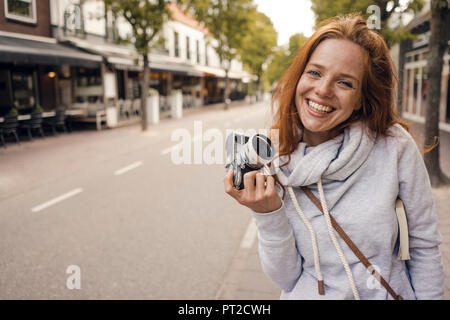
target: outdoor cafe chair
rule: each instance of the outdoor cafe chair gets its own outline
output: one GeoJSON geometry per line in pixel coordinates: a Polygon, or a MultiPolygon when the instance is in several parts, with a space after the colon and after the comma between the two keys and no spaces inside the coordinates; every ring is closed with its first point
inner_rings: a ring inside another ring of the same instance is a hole
{"type": "Polygon", "coordinates": [[[65,133],[67,133],[66,123],[66,119],[65,110],[63,109],[57,109],[55,112],[55,116],[53,117],[48,118],[44,119],[43,124],[44,125],[52,128],[53,135],[57,135],[57,129],[58,127],[62,128],[65,133]]]}
{"type": "Polygon", "coordinates": [[[19,124],[19,128],[27,130],[29,138],[29,140],[32,140],[32,133],[30,133],[34,130],[37,130],[41,136],[41,137],[45,137],[42,128],[42,112],[33,112],[35,113],[31,113],[31,117],[29,120],[25,120],[24,122],[19,124]]]}
{"type": "Polygon", "coordinates": [[[132,100],[127,99],[126,101],[125,99],[124,106],[124,111],[128,118],[131,116],[132,110],[132,100]]]}
{"type": "Polygon", "coordinates": [[[139,116],[141,107],[141,99],[135,99],[134,101],[133,99],[132,108],[132,113],[137,116],[139,116]]]}
{"type": "Polygon", "coordinates": [[[17,115],[12,115],[8,114],[4,116],[3,115],[4,120],[3,123],[0,123],[0,133],[2,144],[2,145],[6,147],[4,136],[7,135],[11,134],[15,137],[16,143],[20,143],[19,140],[17,132],[18,124],[18,122],[17,115]]]}

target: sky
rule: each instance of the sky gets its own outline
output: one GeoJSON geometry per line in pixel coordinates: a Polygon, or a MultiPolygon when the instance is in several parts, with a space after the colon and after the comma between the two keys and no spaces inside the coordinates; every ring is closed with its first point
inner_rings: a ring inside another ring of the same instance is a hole
{"type": "Polygon", "coordinates": [[[253,0],[257,5],[258,11],[259,11],[267,15],[271,19],[278,34],[278,45],[287,44],[290,36],[296,33],[302,33],[308,37],[312,35],[314,23],[314,14],[311,8],[311,4],[310,0],[253,0]]]}

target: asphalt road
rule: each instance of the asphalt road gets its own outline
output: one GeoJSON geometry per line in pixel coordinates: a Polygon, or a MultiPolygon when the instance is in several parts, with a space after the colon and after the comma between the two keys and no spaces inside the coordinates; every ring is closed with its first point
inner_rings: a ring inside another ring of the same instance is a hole
{"type": "Polygon", "coordinates": [[[267,107],[260,103],[249,106],[234,107],[226,111],[220,109],[192,113],[179,120],[166,119],[142,132],[139,125],[101,131],[81,131],[22,143],[18,146],[11,144],[0,150],[0,299],[214,299],[222,285],[227,270],[241,243],[251,219],[248,209],[242,207],[224,193],[223,178],[225,171],[223,164],[174,164],[171,157],[173,147],[178,143],[171,140],[172,133],[184,128],[196,142],[186,144],[192,146],[192,161],[194,146],[210,144],[201,133],[194,132],[194,121],[201,121],[203,132],[215,127],[225,141],[226,129],[267,128],[267,107]],[[66,272],[72,266],[79,267],[79,273],[66,272]],[[80,289],[68,289],[76,284],[80,284],[80,289]]]}

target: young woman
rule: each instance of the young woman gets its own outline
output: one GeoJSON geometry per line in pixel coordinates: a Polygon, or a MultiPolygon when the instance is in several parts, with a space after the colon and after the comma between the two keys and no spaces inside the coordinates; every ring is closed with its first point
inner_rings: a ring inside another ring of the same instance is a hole
{"type": "Polygon", "coordinates": [[[444,294],[444,275],[438,246],[441,242],[429,179],[422,157],[405,124],[396,117],[394,110],[396,74],[389,50],[381,36],[368,28],[363,18],[357,15],[349,15],[336,18],[316,31],[303,46],[275,90],[273,98],[277,107],[273,129],[277,129],[279,134],[278,152],[281,165],[275,176],[265,175],[257,170],[244,175],[244,190],[235,190],[232,183],[233,171],[229,171],[224,179],[225,191],[241,204],[250,208],[259,230],[259,253],[264,271],[282,291],[281,299],[442,299],[444,294]],[[334,218],[371,264],[369,270],[331,226],[330,215],[334,218]],[[301,188],[306,186],[320,200],[323,214],[301,188]],[[397,216],[395,206],[397,198],[403,201],[407,219],[397,216]],[[389,292],[371,272],[375,269],[399,298],[389,292]],[[400,242],[400,229],[407,238],[400,242]]]}

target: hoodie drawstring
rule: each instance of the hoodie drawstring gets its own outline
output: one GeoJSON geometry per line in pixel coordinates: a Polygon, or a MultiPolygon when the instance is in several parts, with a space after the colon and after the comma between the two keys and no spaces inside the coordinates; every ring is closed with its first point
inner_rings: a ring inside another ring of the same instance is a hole
{"type": "MultiPolygon", "coordinates": [[[[328,229],[329,234],[332,240],[334,245],[343,265],[350,283],[350,284],[355,300],[360,300],[359,294],[354,281],[352,273],[334,232],[331,222],[329,213],[328,208],[326,203],[321,178],[318,182],[318,187],[321,205],[324,213],[328,229]]],[[[289,185],[288,189],[295,208],[310,232],[313,247],[314,257],[314,261],[317,278],[318,278],[319,294],[324,295],[323,277],[320,270],[320,266],[319,255],[316,236],[311,224],[302,211],[295,196],[293,189],[289,185]]]]}
{"type": "Polygon", "coordinates": [[[314,263],[316,274],[318,281],[318,289],[320,296],[325,294],[324,290],[323,277],[320,268],[319,255],[316,236],[315,232],[311,224],[302,211],[298,203],[293,190],[289,185],[288,190],[294,205],[297,211],[304,223],[307,227],[310,233],[313,248],[314,256],[314,263]]]}

